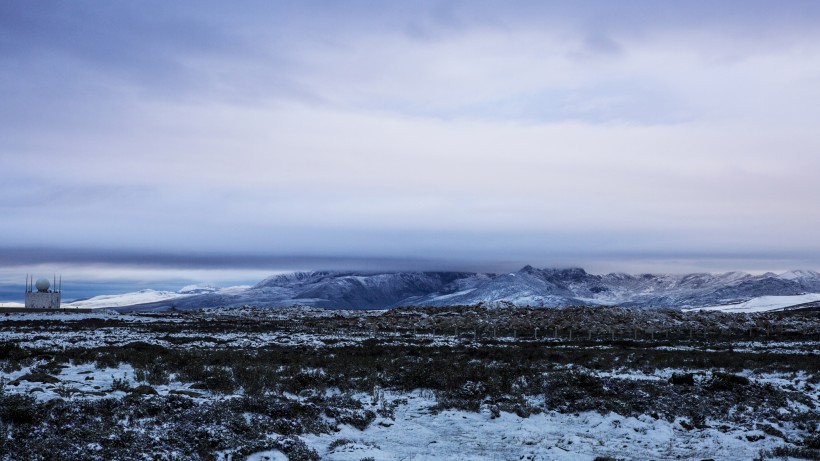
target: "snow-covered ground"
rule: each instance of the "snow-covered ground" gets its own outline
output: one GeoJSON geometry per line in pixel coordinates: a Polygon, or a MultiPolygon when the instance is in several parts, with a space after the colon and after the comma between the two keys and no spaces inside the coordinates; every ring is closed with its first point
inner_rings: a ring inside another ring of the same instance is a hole
{"type": "Polygon", "coordinates": [[[798,305],[820,301],[820,293],[811,293],[807,294],[790,296],[766,296],[758,297],[742,303],[706,307],[689,309],[684,309],[684,311],[718,311],[734,313],[751,313],[781,310],[798,305]]]}
{"type": "MultiPolygon", "coordinates": [[[[397,330],[384,324],[374,329],[381,319],[398,311],[343,311],[297,306],[292,308],[271,309],[247,307],[226,309],[208,308],[198,312],[203,316],[159,314],[127,314],[105,309],[96,309],[89,313],[59,312],[19,312],[0,315],[0,325],[6,322],[62,322],[61,326],[51,326],[47,335],[32,335],[29,329],[8,328],[0,334],[0,340],[12,341],[25,348],[55,348],[121,346],[136,341],[143,341],[167,347],[186,348],[213,347],[216,343],[225,347],[240,348],[266,347],[270,345],[327,348],[351,346],[373,339],[396,346],[415,345],[420,341],[430,346],[457,346],[471,343],[473,336],[455,336],[458,331],[470,333],[474,330],[468,326],[453,328],[439,327],[434,332],[429,329],[411,334],[406,328],[397,330]],[[254,318],[287,322],[267,331],[250,332],[237,329],[204,334],[196,329],[188,329],[186,325],[200,322],[227,321],[244,318],[254,318]],[[335,328],[294,330],[287,327],[297,325],[304,319],[331,321],[341,319],[359,324],[358,329],[339,329],[335,328]],[[91,319],[112,321],[96,328],[93,335],[71,328],[72,323],[91,319]],[[175,324],[173,333],[146,326],[157,323],[175,324]]],[[[712,352],[724,350],[729,347],[738,352],[773,353],[792,355],[820,354],[820,342],[809,338],[784,342],[774,338],[761,340],[744,332],[733,338],[709,343],[708,347],[700,342],[653,346],[659,350],[712,352]]],[[[550,328],[542,329],[537,341],[552,347],[573,349],[575,345],[565,342],[567,336],[554,338],[550,328]]],[[[500,344],[513,344],[519,341],[535,341],[531,331],[514,335],[511,330],[492,339],[500,344]]],[[[588,349],[605,350],[614,348],[609,342],[603,341],[596,345],[585,345],[588,349]]],[[[417,313],[406,313],[392,318],[408,317],[410,324],[417,313]]],[[[596,338],[610,339],[609,332],[596,338]]],[[[629,330],[627,335],[631,340],[633,332],[629,330]]],[[[577,339],[584,339],[586,335],[581,334],[577,339]]],[[[649,339],[645,334],[642,339],[649,339]]]]}
{"type": "MultiPolygon", "coordinates": [[[[363,430],[342,423],[339,432],[303,431],[297,437],[327,460],[439,460],[592,460],[600,455],[621,459],[753,459],[762,451],[799,443],[810,428],[797,426],[798,416],[811,415],[820,405],[820,389],[816,375],[785,366],[794,358],[796,364],[813,363],[804,355],[820,353],[820,343],[815,336],[792,341],[774,334],[770,341],[760,333],[747,338],[745,332],[734,338],[687,340],[663,345],[650,340],[634,341],[632,347],[666,351],[710,353],[778,353],[784,368],[734,369],[730,373],[748,379],[756,389],[771,384],[773,395],[790,395],[773,410],[783,418],[754,412],[751,417],[720,413],[695,425],[686,413],[659,414],[646,410],[610,412],[603,413],[566,410],[547,402],[557,388],[541,388],[523,397],[538,411],[526,417],[494,409],[492,403],[507,399],[508,395],[482,397],[479,412],[434,409],[442,401],[440,392],[427,389],[381,391],[379,395],[356,393],[353,398],[380,415],[363,430]],[[396,404],[392,415],[377,410],[396,404]]],[[[112,397],[119,401],[130,394],[127,388],[142,385],[145,371],[124,363],[73,360],[52,364],[48,351],[103,348],[109,356],[130,343],[146,343],[176,351],[183,349],[205,353],[221,349],[247,351],[282,346],[325,351],[331,357],[348,347],[376,340],[381,345],[462,349],[482,346],[494,351],[518,346],[519,340],[508,337],[495,338],[483,346],[469,335],[457,335],[442,327],[434,333],[391,328],[387,320],[415,322],[432,314],[413,311],[366,312],[354,311],[330,311],[301,307],[276,310],[247,308],[159,314],[120,314],[105,309],[89,313],[17,313],[0,316],[0,341],[12,343],[32,354],[30,361],[21,361],[21,368],[0,367],[0,388],[7,392],[34,396],[40,403],[58,398],[74,402],[112,397]],[[43,371],[57,380],[29,381],[24,376],[43,371]],[[246,319],[267,320],[269,328],[248,329],[246,319]],[[385,323],[378,332],[367,327],[369,321],[385,323]],[[307,329],[286,329],[302,321],[308,322],[307,329]]],[[[626,389],[621,383],[663,388],[674,374],[692,374],[697,389],[707,388],[716,375],[726,369],[628,366],[616,360],[610,368],[595,368],[574,363],[551,366],[545,374],[569,370],[602,379],[612,389],[626,389]]],[[[186,382],[176,370],[169,370],[167,382],[151,386],[159,398],[191,398],[199,405],[243,399],[245,391],[242,387],[219,394],[200,389],[197,382],[186,382]]],[[[587,348],[592,355],[623,347],[606,341],[583,344],[548,337],[537,339],[545,347],[556,348],[556,358],[566,349],[587,348]]],[[[315,393],[342,392],[335,388],[307,389],[305,394],[276,394],[276,398],[308,401],[315,393]]],[[[283,460],[286,455],[269,447],[247,459],[255,461],[283,460]]],[[[725,314],[691,313],[682,317],[724,318],[725,314]]],[[[287,435],[263,431],[261,437],[270,440],[287,435]]],[[[480,314],[506,315],[507,311],[489,310],[480,314]]]]}
{"type": "Polygon", "coordinates": [[[683,459],[752,459],[759,451],[779,445],[782,441],[769,437],[751,443],[746,437],[760,432],[737,429],[719,430],[722,422],[710,420],[710,428],[686,430],[678,417],[674,422],[643,415],[637,418],[610,413],[602,415],[595,412],[572,414],[549,412],[523,417],[503,412],[495,419],[486,407],[479,413],[451,410],[434,413],[430,408],[436,404],[429,391],[418,391],[411,393],[391,396],[407,402],[397,406],[394,419],[380,418],[363,431],[345,425],[339,433],[302,436],[304,440],[324,459],[357,461],[367,457],[380,460],[579,460],[589,461],[598,456],[609,456],[622,459],[678,460],[683,459]]]}
{"type": "MultiPolygon", "coordinates": [[[[356,461],[369,457],[379,461],[408,460],[581,460],[588,461],[598,456],[608,456],[623,459],[650,459],[659,460],[704,459],[729,460],[754,458],[759,452],[782,445],[782,440],[774,437],[760,437],[763,431],[739,427],[730,421],[708,420],[706,429],[687,428],[687,420],[679,417],[671,421],[646,415],[628,418],[615,413],[580,412],[563,414],[553,411],[523,417],[502,411],[495,418],[486,403],[478,413],[458,410],[435,411],[436,401],[435,393],[428,390],[418,390],[411,392],[383,391],[377,400],[365,393],[353,396],[373,410],[386,404],[397,404],[392,417],[380,416],[364,430],[341,424],[339,433],[305,434],[299,436],[325,460],[356,461]]],[[[0,372],[6,391],[33,395],[41,402],[55,398],[90,399],[125,396],[126,392],[112,389],[118,379],[133,387],[138,385],[133,368],[125,363],[113,368],[96,369],[93,363],[66,367],[56,376],[61,382],[53,384],[33,383],[23,380],[13,385],[8,385],[32,371],[29,367],[9,373],[0,372]]],[[[655,374],[627,370],[600,374],[628,380],[666,380],[673,372],[686,371],[665,369],[655,374]]],[[[787,387],[795,380],[782,373],[759,374],[748,372],[740,373],[754,380],[787,387]]],[[[189,384],[173,381],[167,385],[153,386],[159,395],[176,392],[191,392],[189,384]]],[[[250,460],[285,460],[284,454],[274,450],[251,455],[250,460]]],[[[193,392],[209,399],[208,393],[198,389],[193,392]]],[[[816,403],[820,397],[815,389],[811,397],[816,403]]],[[[805,382],[806,376],[798,373],[797,378],[805,382]]]]}
{"type": "Polygon", "coordinates": [[[0,303],[0,308],[21,308],[26,306],[22,303],[12,302],[4,302],[0,303]]]}
{"type": "MultiPolygon", "coordinates": [[[[38,401],[48,401],[55,398],[64,398],[69,396],[73,398],[94,399],[109,397],[119,398],[125,396],[126,392],[119,390],[111,390],[117,380],[129,387],[135,387],[142,383],[136,380],[135,370],[129,365],[120,363],[117,367],[97,368],[94,363],[78,365],[67,365],[54,375],[60,383],[53,383],[31,382],[23,378],[34,370],[33,367],[26,367],[16,371],[8,372],[0,371],[0,382],[4,382],[4,392],[27,394],[34,396],[38,401]]],[[[165,385],[158,385],[152,386],[159,395],[165,395],[179,391],[190,392],[189,384],[172,381],[165,385]]],[[[206,395],[208,391],[196,390],[195,394],[206,395]]]]}

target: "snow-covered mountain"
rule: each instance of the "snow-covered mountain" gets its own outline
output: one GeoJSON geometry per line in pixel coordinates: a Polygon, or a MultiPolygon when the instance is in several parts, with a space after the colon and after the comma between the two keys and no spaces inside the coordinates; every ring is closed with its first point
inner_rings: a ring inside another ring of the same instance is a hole
{"type": "Polygon", "coordinates": [[[157,302],[163,302],[191,295],[181,293],[166,291],[159,291],[150,289],[146,289],[136,292],[111,295],[101,295],[90,298],[62,304],[62,308],[91,308],[118,307],[157,302]]]}
{"type": "Polygon", "coordinates": [[[498,274],[460,272],[405,272],[383,273],[339,272],[301,272],[270,277],[251,287],[236,287],[229,289],[216,289],[212,287],[187,287],[176,293],[156,293],[157,299],[131,303],[145,309],[175,307],[184,309],[202,307],[251,305],[276,307],[296,304],[337,309],[367,309],[414,305],[444,306],[484,303],[489,304],[510,303],[523,306],[554,307],[573,305],[614,305],[640,307],[698,307],[734,305],[767,296],[791,297],[820,292],[820,273],[812,271],[792,271],[777,275],[772,273],[755,275],[739,272],[716,274],[701,273],[680,275],[658,274],[631,275],[620,273],[596,275],[579,268],[559,269],[542,269],[526,266],[517,272],[498,274]]]}
{"type": "Polygon", "coordinates": [[[189,285],[176,292],[147,289],[128,293],[109,295],[103,295],[61,304],[62,308],[78,308],[89,309],[125,307],[143,305],[169,305],[179,300],[204,294],[236,294],[250,288],[249,286],[232,287],[220,289],[205,285],[189,285]]]}
{"type": "Polygon", "coordinates": [[[0,304],[0,308],[21,308],[25,306],[23,303],[11,302],[3,302],[1,303],[0,304]]]}

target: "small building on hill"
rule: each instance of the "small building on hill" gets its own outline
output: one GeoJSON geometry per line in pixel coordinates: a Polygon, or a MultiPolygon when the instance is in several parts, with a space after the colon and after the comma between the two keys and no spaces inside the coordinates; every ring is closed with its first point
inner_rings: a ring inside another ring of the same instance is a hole
{"type": "Polygon", "coordinates": [[[59,309],[61,304],[61,280],[58,286],[55,277],[53,290],[51,285],[47,279],[41,278],[35,281],[27,276],[26,282],[25,303],[25,308],[36,309],[59,309]]]}

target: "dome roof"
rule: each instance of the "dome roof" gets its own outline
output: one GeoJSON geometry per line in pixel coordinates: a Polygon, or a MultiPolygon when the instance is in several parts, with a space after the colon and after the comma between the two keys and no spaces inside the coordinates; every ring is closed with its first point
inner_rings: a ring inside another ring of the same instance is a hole
{"type": "Polygon", "coordinates": [[[49,290],[50,284],[48,280],[44,278],[39,278],[35,283],[35,288],[40,292],[45,292],[49,290]]]}

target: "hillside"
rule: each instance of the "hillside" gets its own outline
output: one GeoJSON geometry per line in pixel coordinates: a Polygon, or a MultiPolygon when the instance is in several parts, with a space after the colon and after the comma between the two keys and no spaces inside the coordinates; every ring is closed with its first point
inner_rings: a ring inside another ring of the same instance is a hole
{"type": "Polygon", "coordinates": [[[411,305],[441,306],[483,304],[487,305],[506,304],[537,307],[561,307],[573,305],[615,305],[640,308],[661,307],[726,309],[733,310],[740,304],[767,297],[780,297],[774,304],[761,301],[759,305],[779,309],[804,303],[806,294],[820,293],[820,274],[812,271],[791,271],[781,274],[751,275],[743,272],[679,274],[637,274],[612,273],[601,275],[591,274],[580,268],[558,269],[542,269],[526,266],[516,272],[497,274],[461,272],[407,272],[377,273],[321,271],[295,273],[270,277],[252,286],[190,290],[189,286],[177,293],[146,291],[118,296],[98,297],[73,303],[72,306],[114,307],[136,309],[191,308],[252,305],[270,307],[300,305],[338,309],[380,309],[411,305]]]}

